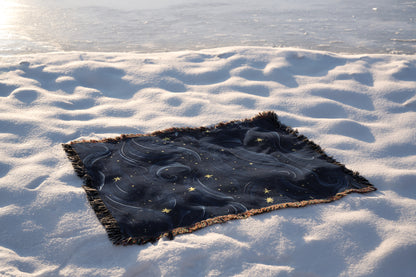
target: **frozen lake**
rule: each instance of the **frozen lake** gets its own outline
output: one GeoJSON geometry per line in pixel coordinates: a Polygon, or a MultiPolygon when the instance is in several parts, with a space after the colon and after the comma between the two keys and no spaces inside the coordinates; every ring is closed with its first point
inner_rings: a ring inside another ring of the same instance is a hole
{"type": "Polygon", "coordinates": [[[13,54],[79,50],[84,51],[153,52],[208,48],[237,45],[291,47],[349,53],[416,53],[416,1],[404,0],[352,0],[348,1],[334,0],[319,0],[315,1],[297,0],[288,1],[278,0],[249,1],[245,0],[221,0],[211,1],[183,0],[121,0],[117,1],[103,0],[1,0],[0,5],[0,54],[13,54]]]}

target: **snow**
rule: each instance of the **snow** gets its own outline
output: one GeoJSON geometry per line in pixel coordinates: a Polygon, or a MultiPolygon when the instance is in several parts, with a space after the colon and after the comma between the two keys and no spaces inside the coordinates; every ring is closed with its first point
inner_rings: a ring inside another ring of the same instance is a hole
{"type": "Polygon", "coordinates": [[[120,53],[64,52],[1,56],[0,61],[0,151],[2,159],[0,163],[0,275],[11,276],[370,276],[412,276],[416,268],[413,261],[416,253],[416,142],[416,55],[349,55],[289,48],[253,47],[226,47],[205,50],[158,53],[120,53]],[[218,122],[251,117],[265,110],[275,110],[282,122],[295,128],[323,147],[326,152],[370,180],[379,190],[366,194],[351,194],[336,202],[297,209],[287,209],[209,227],[190,234],[177,236],[173,241],[162,240],[155,244],[125,247],[113,246],[86,199],[80,180],[75,174],[60,144],[82,138],[90,139],[116,136],[122,133],[146,133],[170,127],[210,125],[218,122]]]}

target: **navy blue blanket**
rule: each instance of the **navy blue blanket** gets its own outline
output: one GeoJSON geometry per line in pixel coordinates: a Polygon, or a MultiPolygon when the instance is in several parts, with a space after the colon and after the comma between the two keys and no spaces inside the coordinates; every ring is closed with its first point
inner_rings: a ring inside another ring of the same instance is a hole
{"type": "Polygon", "coordinates": [[[252,119],[222,123],[210,128],[174,128],[145,135],[124,135],[117,138],[98,141],[77,141],[63,146],[73,164],[75,170],[84,181],[88,198],[99,219],[106,229],[111,240],[116,244],[142,244],[156,241],[162,237],[172,238],[176,235],[191,232],[209,225],[287,207],[300,207],[310,204],[330,202],[340,198],[351,192],[367,192],[376,190],[366,179],[346,168],[324,153],[321,148],[295,131],[279,122],[274,112],[265,112],[252,119]]]}

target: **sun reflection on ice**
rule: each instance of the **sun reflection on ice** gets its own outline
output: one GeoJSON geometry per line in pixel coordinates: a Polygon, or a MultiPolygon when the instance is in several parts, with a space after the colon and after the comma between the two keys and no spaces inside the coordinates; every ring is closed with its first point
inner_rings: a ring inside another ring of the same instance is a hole
{"type": "Polygon", "coordinates": [[[14,19],[18,16],[17,15],[16,13],[18,9],[16,9],[23,6],[17,2],[19,1],[13,0],[3,0],[1,1],[0,2],[0,30],[8,29],[12,24],[14,19]]]}
{"type": "Polygon", "coordinates": [[[18,30],[19,22],[19,14],[21,14],[22,9],[26,5],[21,4],[19,0],[0,0],[0,53],[5,49],[14,48],[15,41],[14,40],[18,37],[16,33],[18,30]]]}
{"type": "Polygon", "coordinates": [[[4,39],[6,35],[8,37],[9,37],[15,21],[18,16],[18,8],[23,6],[17,2],[19,1],[13,0],[3,0],[1,1],[0,2],[0,39],[4,39]]]}

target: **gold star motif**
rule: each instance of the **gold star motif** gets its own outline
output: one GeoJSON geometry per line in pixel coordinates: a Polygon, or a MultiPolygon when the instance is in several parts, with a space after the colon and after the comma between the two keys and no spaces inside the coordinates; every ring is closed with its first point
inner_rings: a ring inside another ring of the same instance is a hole
{"type": "Polygon", "coordinates": [[[269,191],[266,187],[264,190],[265,195],[266,194],[270,193],[270,189],[269,191]]]}
{"type": "Polygon", "coordinates": [[[191,188],[188,188],[189,193],[190,192],[195,191],[195,188],[193,187],[189,187],[191,188]]]}
{"type": "Polygon", "coordinates": [[[171,212],[171,209],[164,208],[162,211],[162,212],[167,214],[171,212]]]}
{"type": "Polygon", "coordinates": [[[273,203],[274,201],[274,199],[270,197],[269,196],[266,200],[267,203],[273,203]]]}
{"type": "Polygon", "coordinates": [[[168,141],[171,139],[169,137],[166,137],[161,140],[168,141]]]}
{"type": "Polygon", "coordinates": [[[257,137],[256,142],[262,142],[264,140],[262,138],[258,138],[257,137]]]}
{"type": "Polygon", "coordinates": [[[121,177],[117,177],[113,178],[113,181],[116,182],[121,180],[121,177]]]}
{"type": "Polygon", "coordinates": [[[205,175],[204,177],[209,179],[210,178],[214,176],[210,174],[205,175]]]}

